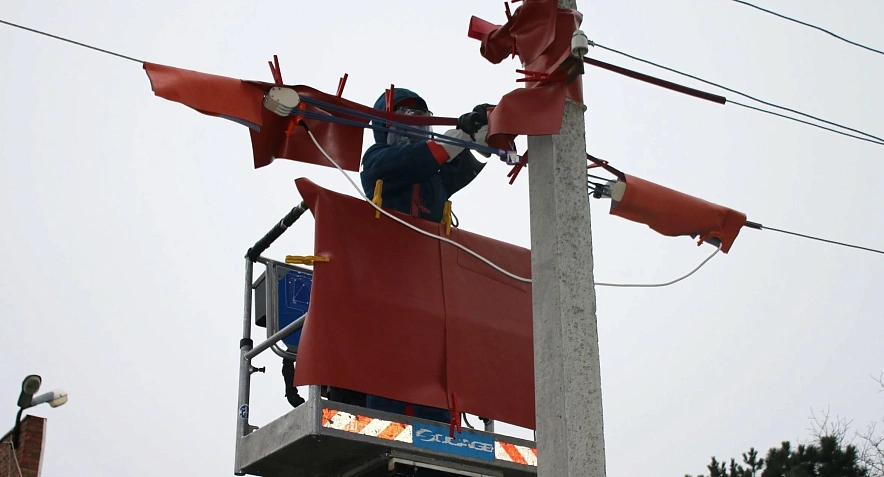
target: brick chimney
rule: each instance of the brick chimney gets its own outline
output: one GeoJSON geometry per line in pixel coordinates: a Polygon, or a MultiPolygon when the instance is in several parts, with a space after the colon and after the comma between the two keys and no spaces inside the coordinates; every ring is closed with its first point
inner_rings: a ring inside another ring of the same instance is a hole
{"type": "Polygon", "coordinates": [[[0,441],[0,475],[18,476],[20,471],[22,477],[39,477],[42,454],[44,444],[45,426],[46,418],[28,415],[22,419],[19,441],[14,454],[12,444],[13,433],[11,429],[0,441]]]}

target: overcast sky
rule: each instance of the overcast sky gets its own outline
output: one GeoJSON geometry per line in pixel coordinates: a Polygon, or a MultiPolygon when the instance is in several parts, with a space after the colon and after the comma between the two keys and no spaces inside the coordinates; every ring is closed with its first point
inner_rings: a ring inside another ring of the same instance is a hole
{"type": "MultiPolygon", "coordinates": [[[[0,25],[0,350],[0,421],[12,425],[21,378],[32,372],[43,375],[44,389],[65,388],[71,395],[67,406],[32,410],[49,419],[43,476],[232,475],[244,251],[300,199],[292,180],[305,176],[329,189],[356,194],[336,170],[282,160],[254,171],[247,128],[153,96],[141,65],[0,25]]],[[[807,437],[809,411],[826,407],[860,425],[884,415],[884,399],[869,376],[884,371],[880,298],[884,257],[757,230],[743,230],[729,254],[718,256],[690,280],[660,290],[598,289],[598,309],[608,476],[680,476],[704,471],[710,456],[729,458],[754,446],[761,449],[807,437]]],[[[505,19],[501,1],[373,2],[96,1],[61,2],[1,0],[0,17],[156,63],[247,79],[271,80],[266,61],[278,53],[285,81],[334,92],[339,76],[349,73],[345,97],[368,105],[392,83],[420,92],[437,115],[456,116],[515,88],[517,59],[491,66],[466,35],[470,14],[500,23],[505,19]]],[[[884,174],[884,148],[742,109],[708,103],[591,68],[584,77],[588,151],[631,174],[740,210],[764,225],[884,248],[880,182],[884,174]]],[[[873,133],[884,134],[883,57],[726,0],[653,0],[581,2],[585,30],[591,40],[873,133]]],[[[690,270],[712,250],[687,238],[665,238],[643,226],[608,215],[608,202],[593,201],[592,222],[596,280],[610,282],[668,281],[690,270]]],[[[507,186],[507,167],[495,160],[453,203],[462,228],[524,246],[530,244],[526,173],[507,186]]],[[[880,1],[766,0],[763,4],[881,49],[884,8],[880,1]]],[[[260,426],[287,412],[277,358],[267,352],[255,361],[269,372],[253,377],[252,422],[260,426]]],[[[267,252],[270,257],[312,253],[312,219],[302,221],[267,252]]],[[[695,86],[690,82],[596,49],[589,56],[695,86]]],[[[529,432],[506,428],[522,438],[529,432]]]]}

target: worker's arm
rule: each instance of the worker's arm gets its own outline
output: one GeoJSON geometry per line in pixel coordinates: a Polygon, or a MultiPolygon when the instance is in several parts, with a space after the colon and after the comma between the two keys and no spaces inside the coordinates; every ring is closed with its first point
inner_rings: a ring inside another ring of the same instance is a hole
{"type": "MultiPolygon", "coordinates": [[[[367,150],[362,159],[363,169],[361,176],[366,195],[371,195],[377,180],[384,180],[384,191],[400,190],[428,180],[440,171],[442,165],[454,161],[465,153],[474,161],[472,155],[461,146],[431,140],[419,143],[395,146],[381,143],[373,145],[367,150]]],[[[459,128],[446,131],[445,135],[463,141],[472,141],[471,135],[459,128]]],[[[484,145],[488,127],[487,124],[478,129],[475,134],[477,143],[484,145]]],[[[455,181],[457,190],[466,185],[475,176],[475,172],[466,182],[459,180],[455,181]]]]}
{"type": "Polygon", "coordinates": [[[447,191],[452,195],[468,185],[482,170],[486,164],[477,160],[469,150],[464,150],[452,160],[441,167],[440,175],[443,183],[447,191]]]}

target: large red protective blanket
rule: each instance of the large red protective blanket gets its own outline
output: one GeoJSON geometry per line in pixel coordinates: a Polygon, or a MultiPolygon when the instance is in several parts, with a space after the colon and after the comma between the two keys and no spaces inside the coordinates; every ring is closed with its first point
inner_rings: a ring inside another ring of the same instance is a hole
{"type": "MultiPolygon", "coordinates": [[[[457,395],[458,410],[530,428],[534,428],[534,399],[531,285],[508,278],[461,250],[408,229],[384,216],[376,220],[373,208],[364,201],[326,190],[303,178],[295,183],[315,217],[315,254],[329,257],[329,262],[316,262],[308,319],[301,338],[295,380],[296,385],[319,384],[330,385],[434,407],[453,408],[452,393],[457,395]]],[[[457,229],[452,229],[449,238],[484,256],[515,275],[530,277],[530,250],[457,229]]],[[[442,225],[391,212],[403,220],[433,235],[445,235],[442,225]]]]}
{"type": "Polygon", "coordinates": [[[612,201],[610,213],[633,221],[645,224],[660,234],[671,236],[693,235],[703,238],[718,238],[721,242],[721,251],[727,253],[731,247],[747,218],[745,214],[665,187],[633,176],[622,174],[622,179],[626,184],[625,194],[619,202],[612,201]]]}
{"type": "MultiPolygon", "coordinates": [[[[281,117],[263,107],[264,93],[276,85],[271,83],[248,81],[144,62],[144,68],[148,75],[154,92],[157,96],[186,105],[204,114],[230,119],[250,127],[255,169],[271,164],[276,157],[325,166],[332,166],[313,144],[303,127],[294,127],[286,137],[290,119],[281,117]]],[[[329,154],[346,170],[358,171],[361,159],[364,128],[360,127],[306,118],[305,122],[329,154]]],[[[385,113],[364,105],[302,85],[288,86],[297,91],[300,96],[314,99],[363,113],[389,117],[396,122],[411,124],[456,125],[456,118],[411,116],[385,113]]],[[[317,113],[344,118],[368,125],[369,121],[365,118],[309,106],[308,110],[317,113]]]]}

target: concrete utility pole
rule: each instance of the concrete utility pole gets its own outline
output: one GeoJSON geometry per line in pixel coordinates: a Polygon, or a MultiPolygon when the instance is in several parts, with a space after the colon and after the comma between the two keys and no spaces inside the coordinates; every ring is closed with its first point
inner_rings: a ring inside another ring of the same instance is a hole
{"type": "MultiPolygon", "coordinates": [[[[604,477],[606,473],[600,368],[587,175],[584,106],[567,99],[561,132],[554,136],[534,136],[527,138],[530,155],[529,180],[532,261],[536,418],[539,477],[604,477]]],[[[576,0],[558,0],[558,8],[576,8],[576,0]]]]}

